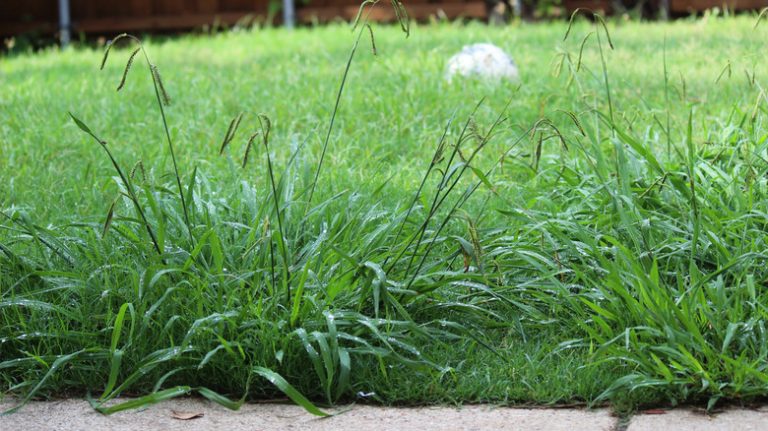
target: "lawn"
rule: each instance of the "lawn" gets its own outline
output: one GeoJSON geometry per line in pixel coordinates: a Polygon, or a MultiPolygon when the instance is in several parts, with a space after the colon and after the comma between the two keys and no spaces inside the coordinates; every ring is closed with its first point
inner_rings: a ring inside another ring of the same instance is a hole
{"type": "Polygon", "coordinates": [[[721,400],[750,401],[768,395],[768,245],[768,135],[766,41],[768,22],[755,27],[756,17],[706,18],[668,23],[609,22],[606,28],[586,22],[513,25],[505,28],[443,23],[411,27],[409,38],[396,26],[372,26],[375,50],[364,26],[335,112],[336,97],[357,33],[344,24],[294,30],[256,29],[143,41],[171,101],[163,108],[168,135],[143,53],[136,55],[121,91],[115,92],[135,44],[116,44],[101,72],[102,50],[85,47],[0,57],[0,392],[24,399],[72,394],[93,396],[96,407],[119,395],[144,396],[131,407],[193,392],[234,408],[244,400],[287,396],[308,407],[356,400],[395,404],[463,403],[610,404],[620,409],[693,402],[713,407],[721,400]],[[443,79],[447,58],[471,42],[493,42],[509,52],[520,67],[520,83],[443,79]]]}

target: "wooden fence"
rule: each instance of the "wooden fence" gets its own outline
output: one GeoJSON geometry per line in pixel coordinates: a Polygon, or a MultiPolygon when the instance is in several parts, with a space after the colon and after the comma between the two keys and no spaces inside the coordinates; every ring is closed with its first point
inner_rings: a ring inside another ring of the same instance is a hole
{"type": "MultiPolygon", "coordinates": [[[[701,12],[709,9],[718,8],[727,8],[734,11],[753,10],[759,10],[768,6],[768,0],[651,0],[656,9],[667,8],[667,13],[673,16],[681,16],[693,13],[701,12]]],[[[612,0],[562,0],[566,10],[572,11],[578,8],[585,8],[609,14],[613,12],[613,4],[612,0]]]]}
{"type": "Polygon", "coordinates": [[[671,13],[686,13],[706,10],[718,7],[719,8],[727,7],[731,10],[757,10],[768,6],[768,0],[681,0],[669,0],[669,8],[671,13]]]}
{"type": "MultiPolygon", "coordinates": [[[[238,22],[270,19],[279,24],[281,20],[280,13],[270,16],[270,10],[276,11],[282,1],[268,0],[132,0],[121,1],[71,0],[70,11],[72,33],[113,33],[125,31],[176,31],[217,24],[232,25],[238,22]]],[[[0,0],[0,34],[5,36],[23,33],[51,34],[58,31],[59,13],[56,0],[30,0],[14,1],[0,0]]],[[[409,14],[413,19],[424,20],[432,16],[484,18],[486,13],[484,0],[418,0],[407,2],[406,6],[409,14]]],[[[296,18],[301,23],[326,22],[336,19],[351,20],[357,15],[361,0],[311,0],[305,4],[300,0],[297,3],[296,18]]],[[[394,11],[388,1],[382,1],[372,12],[371,18],[380,21],[390,21],[395,19],[394,11]]]]}
{"type": "MultiPolygon", "coordinates": [[[[213,24],[232,25],[242,20],[264,20],[273,18],[276,23],[280,23],[280,14],[270,17],[270,11],[276,11],[282,0],[128,0],[118,1],[96,0],[70,0],[70,28],[72,33],[109,34],[125,31],[172,31],[187,30],[213,24]]],[[[9,36],[25,33],[54,35],[59,30],[59,13],[57,0],[0,0],[0,36],[9,36]]],[[[423,21],[431,16],[454,18],[461,17],[483,19],[487,16],[485,0],[403,0],[411,18],[423,21]]],[[[349,20],[356,16],[361,0],[296,0],[296,17],[299,22],[326,22],[338,18],[349,20]]],[[[680,14],[726,5],[733,9],[757,9],[768,6],[768,0],[651,0],[667,3],[671,13],[680,14]]],[[[566,10],[572,10],[579,6],[611,13],[611,0],[562,0],[566,10]]],[[[382,0],[371,15],[374,20],[390,21],[396,18],[388,0],[382,0]]]]}

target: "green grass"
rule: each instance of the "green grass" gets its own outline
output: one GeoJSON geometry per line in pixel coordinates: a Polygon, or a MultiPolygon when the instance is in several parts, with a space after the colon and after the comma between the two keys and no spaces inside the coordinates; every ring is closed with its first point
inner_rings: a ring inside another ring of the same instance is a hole
{"type": "Polygon", "coordinates": [[[120,92],[115,92],[132,48],[113,49],[104,71],[97,72],[102,53],[84,48],[0,58],[0,218],[0,392],[26,399],[74,393],[92,395],[96,407],[108,412],[194,392],[236,409],[242,400],[286,395],[312,409],[303,396],[323,405],[362,398],[383,403],[611,403],[618,408],[689,402],[748,401],[768,395],[768,335],[765,328],[768,300],[768,133],[766,105],[765,23],[755,28],[755,17],[657,23],[609,22],[612,51],[602,28],[578,21],[566,36],[567,23],[513,26],[508,28],[447,24],[413,27],[409,39],[396,27],[374,27],[378,55],[372,55],[365,32],[350,69],[321,170],[319,162],[341,79],[355,36],[345,25],[293,31],[262,29],[144,43],[172,100],[165,109],[171,153],[149,71],[139,52],[120,92]],[[490,40],[512,53],[521,70],[521,83],[443,82],[445,60],[464,44],[490,40]],[[147,397],[106,411],[100,404],[121,394],[147,397]],[[231,120],[245,113],[231,140],[218,156],[231,120]]]}

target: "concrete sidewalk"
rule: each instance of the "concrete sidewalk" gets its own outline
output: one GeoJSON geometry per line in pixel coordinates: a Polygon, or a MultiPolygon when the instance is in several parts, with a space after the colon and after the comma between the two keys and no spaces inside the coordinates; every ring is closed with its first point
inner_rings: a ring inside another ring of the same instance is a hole
{"type": "MultiPolygon", "coordinates": [[[[333,410],[337,415],[323,419],[317,418],[292,405],[280,404],[246,404],[238,411],[231,411],[207,401],[199,399],[177,399],[142,409],[122,412],[107,417],[96,412],[83,400],[69,400],[31,403],[15,414],[0,417],[0,431],[84,430],[161,430],[165,431],[222,430],[242,431],[249,430],[350,430],[358,431],[397,430],[531,430],[554,431],[609,431],[616,430],[641,431],[684,430],[709,431],[735,431],[768,430],[768,409],[750,410],[736,409],[712,416],[690,410],[654,411],[654,414],[638,414],[627,423],[613,416],[609,410],[555,409],[532,409],[485,406],[408,408],[387,408],[367,406],[355,406],[333,410]],[[195,415],[200,416],[190,419],[183,419],[195,415]]],[[[5,410],[13,406],[9,401],[0,402],[0,409],[5,410]]]]}

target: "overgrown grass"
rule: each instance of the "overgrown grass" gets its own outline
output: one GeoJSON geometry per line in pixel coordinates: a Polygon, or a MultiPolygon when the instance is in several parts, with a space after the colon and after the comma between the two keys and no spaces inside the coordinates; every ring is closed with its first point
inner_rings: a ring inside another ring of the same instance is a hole
{"type": "Polygon", "coordinates": [[[136,47],[112,50],[104,72],[96,73],[100,54],[84,49],[16,57],[0,62],[0,108],[9,113],[0,127],[0,284],[0,372],[4,392],[24,398],[88,392],[100,410],[108,412],[195,392],[235,409],[243,400],[285,394],[306,406],[361,399],[387,403],[477,402],[642,404],[747,400],[765,396],[768,383],[765,341],[768,138],[764,85],[768,72],[762,58],[766,28],[751,18],[713,18],[665,24],[613,22],[606,29],[585,22],[502,28],[442,24],[412,29],[407,41],[397,28],[375,28],[377,57],[360,45],[350,68],[333,130],[328,125],[353,36],[344,26],[295,31],[259,30],[145,45],[161,71],[172,104],[165,107],[157,71],[137,56],[126,76],[124,64],[136,47]],[[442,78],[445,58],[467,42],[491,40],[513,53],[522,71],[521,85],[465,81],[448,85],[442,78]],[[105,407],[119,394],[145,396],[134,404],[105,407]]]}

